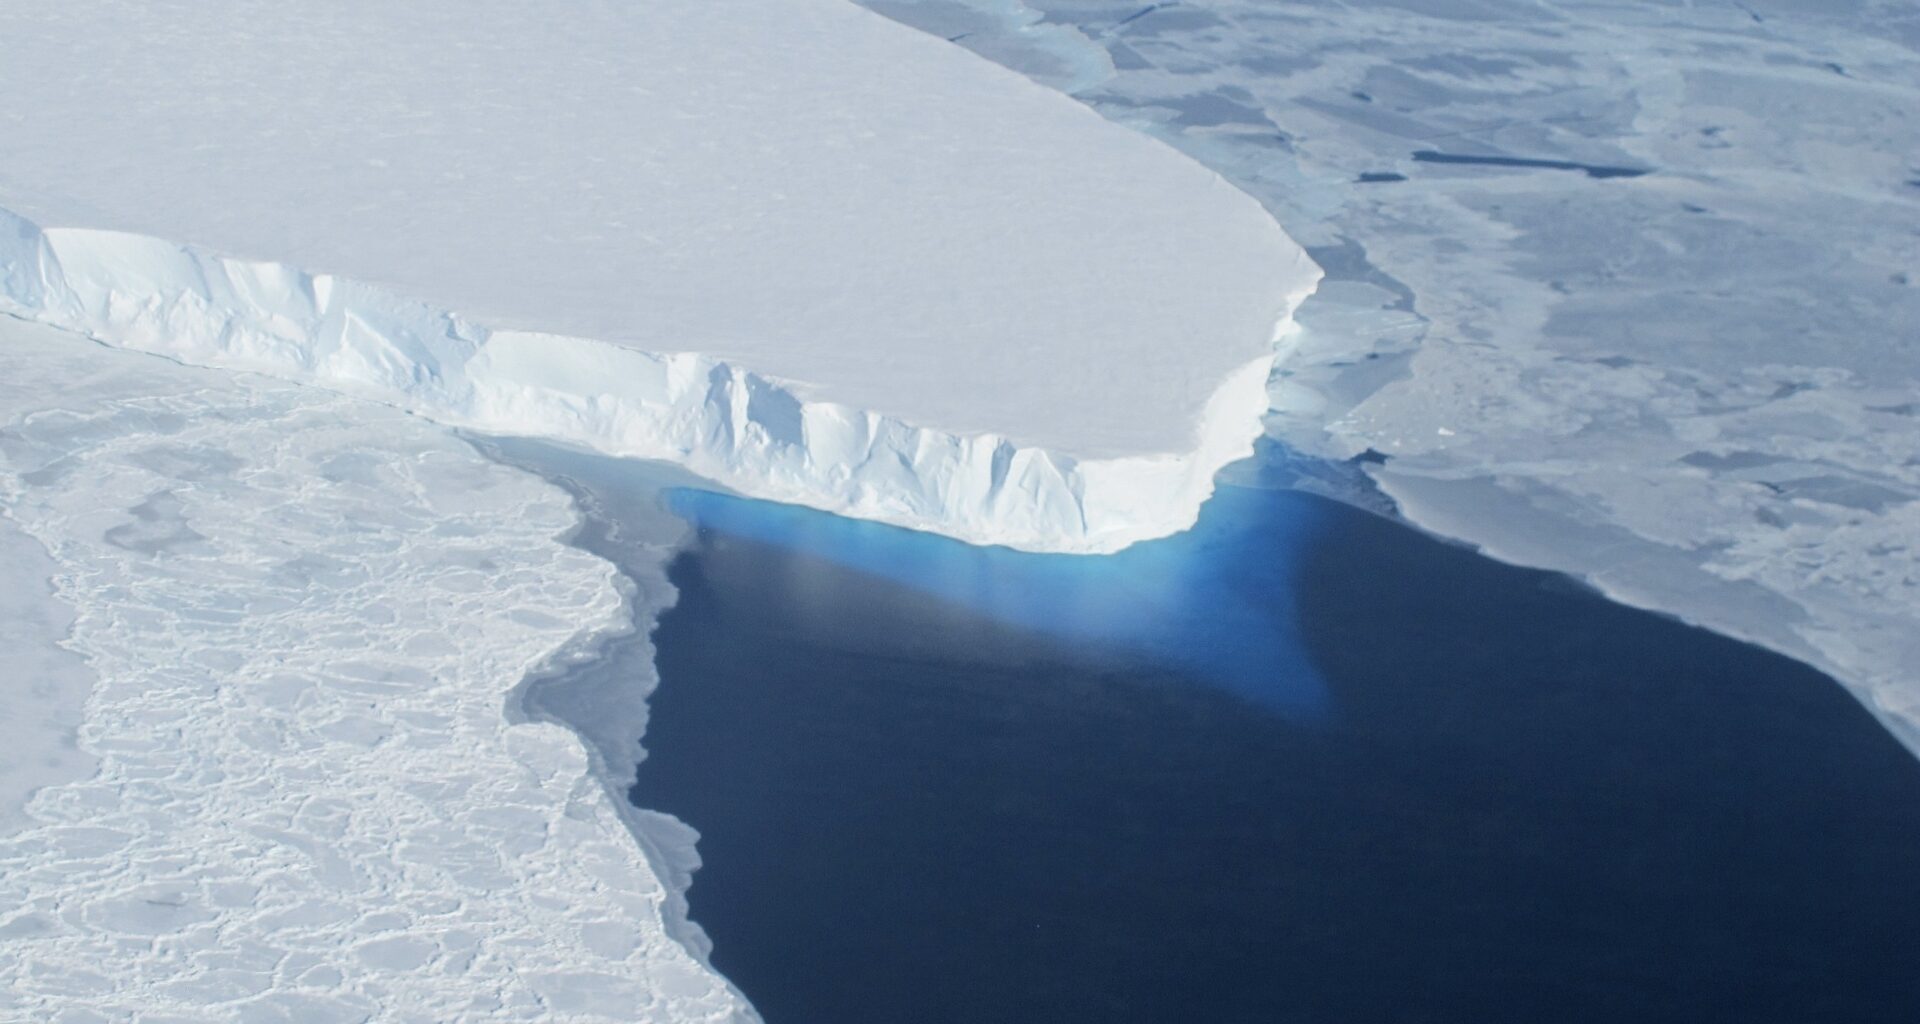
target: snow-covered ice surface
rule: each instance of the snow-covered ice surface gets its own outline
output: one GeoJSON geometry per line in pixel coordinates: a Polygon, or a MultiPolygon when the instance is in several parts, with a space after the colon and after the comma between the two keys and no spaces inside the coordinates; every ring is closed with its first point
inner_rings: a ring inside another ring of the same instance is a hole
{"type": "MultiPolygon", "coordinates": [[[[752,1010],[702,962],[705,946],[629,828],[637,820],[604,790],[579,739],[558,725],[509,722],[507,697],[528,673],[585,630],[616,629],[628,616],[612,566],[561,542],[576,520],[566,494],[528,474],[491,462],[441,428],[376,404],[249,376],[188,368],[0,318],[0,508],[51,562],[6,556],[4,590],[30,595],[51,570],[55,598],[72,612],[66,646],[95,678],[78,738],[99,774],[41,789],[27,806],[28,824],[0,837],[0,1019],[44,1021],[752,1020],[752,1010]]],[[[9,680],[27,667],[9,650],[9,680]]]]}
{"type": "Polygon", "coordinates": [[[1107,550],[1189,525],[1219,466],[1251,450],[1276,336],[1319,273],[1257,203],[1198,164],[1019,76],[841,0],[673,0],[549,8],[504,0],[447,5],[348,0],[317,6],[238,0],[186,4],[72,0],[1,6],[0,309],[194,363],[244,368],[337,387],[463,426],[564,438],[615,453],[671,459],[743,492],[986,541],[1049,549],[1107,550]]]}
{"type": "Polygon", "coordinates": [[[1188,152],[1258,197],[1329,273],[1274,384],[1270,433],[1308,454],[1387,457],[1370,471],[1409,519],[1513,561],[1574,572],[1629,603],[1656,608],[1807,660],[1846,682],[1910,745],[1920,745],[1920,358],[1920,9],[1907,0],[1373,0],[1182,0],[866,0],[870,6],[1006,62],[1188,152]]]}

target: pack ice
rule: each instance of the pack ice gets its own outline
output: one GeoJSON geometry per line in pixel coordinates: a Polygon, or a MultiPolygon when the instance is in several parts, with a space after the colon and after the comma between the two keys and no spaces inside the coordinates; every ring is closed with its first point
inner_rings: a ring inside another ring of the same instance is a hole
{"type": "Polygon", "coordinates": [[[592,753],[561,725],[511,720],[502,707],[514,685],[580,634],[620,629],[636,611],[613,566],[561,542],[577,520],[567,495],[535,477],[489,461],[439,427],[378,405],[258,377],[177,366],[0,317],[0,607],[19,612],[0,677],[11,714],[0,723],[1,756],[30,770],[0,773],[0,1022],[65,1022],[646,1021],[754,1022],[753,1009],[706,963],[707,940],[685,917],[686,829],[629,805],[594,776],[592,753]],[[77,749],[50,771],[29,758],[57,742],[77,749]],[[64,708],[78,695],[86,705],[76,730],[64,708]]]}
{"type": "Polygon", "coordinates": [[[1001,67],[838,0],[677,0],[555,8],[494,0],[450,6],[348,0],[320,6],[221,0],[185,5],[75,0],[0,9],[9,58],[0,67],[0,310],[191,363],[248,369],[343,390],[453,424],[566,439],[614,453],[670,459],[742,492],[989,542],[1052,550],[1104,551],[1189,525],[1217,467],[1245,452],[1258,432],[1276,340],[1319,273],[1257,203],[1197,164],[1001,67]]]}

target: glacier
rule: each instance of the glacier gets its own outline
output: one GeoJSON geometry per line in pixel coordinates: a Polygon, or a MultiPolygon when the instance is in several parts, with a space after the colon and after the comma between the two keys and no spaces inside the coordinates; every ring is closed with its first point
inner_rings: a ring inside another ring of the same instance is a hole
{"type": "Polygon", "coordinates": [[[373,399],[449,424],[560,439],[619,454],[671,460],[735,491],[988,543],[1057,551],[1105,552],[1190,525],[1220,466],[1247,453],[1267,406],[1264,381],[1319,270],[1253,199],[1166,145],[1111,125],[1065,96],[841,0],[615,5],[551,13],[491,0],[451,16],[363,0],[308,11],[243,0],[176,10],[99,0],[0,10],[11,54],[0,75],[9,103],[0,211],[0,311],[188,363],[256,371],[373,399]]]}

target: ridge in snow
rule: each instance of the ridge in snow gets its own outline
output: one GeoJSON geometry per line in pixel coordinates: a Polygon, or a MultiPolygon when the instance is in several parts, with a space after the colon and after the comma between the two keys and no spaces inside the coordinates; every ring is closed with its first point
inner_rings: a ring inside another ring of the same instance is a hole
{"type": "Polygon", "coordinates": [[[1247,452],[1259,429],[1275,341],[1319,272],[1256,202],[1195,163],[1017,75],[839,0],[660,2],[579,10],[567,21],[498,0],[482,0],[456,19],[360,0],[308,11],[234,0],[196,6],[193,19],[99,0],[0,12],[15,56],[0,71],[13,111],[0,190],[0,309],[123,346],[339,388],[454,424],[564,439],[618,454],[666,458],[741,492],[991,543],[1046,550],[1103,551],[1189,526],[1219,466],[1247,452]]]}

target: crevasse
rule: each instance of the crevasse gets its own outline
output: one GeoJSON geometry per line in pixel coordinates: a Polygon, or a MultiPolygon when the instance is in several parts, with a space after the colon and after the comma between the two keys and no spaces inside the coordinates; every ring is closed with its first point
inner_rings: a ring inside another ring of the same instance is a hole
{"type": "MultiPolygon", "coordinates": [[[[45,228],[0,208],[0,312],[80,333],[109,345],[166,356],[184,363],[256,372],[377,400],[442,423],[493,433],[552,438],[616,455],[666,460],[743,494],[990,544],[1040,551],[1103,553],[1191,526],[1221,466],[1249,454],[1268,403],[1265,386],[1275,358],[1271,352],[1230,373],[1208,400],[1188,451],[1089,459],[1017,443],[997,434],[949,432],[837,403],[807,399],[803,387],[698,353],[653,353],[579,337],[488,329],[459,315],[355,281],[269,262],[238,259],[141,235],[91,229],[45,228]]],[[[1302,278],[1275,328],[1276,343],[1292,328],[1291,313],[1318,282],[1317,275],[1302,278]]]]}

